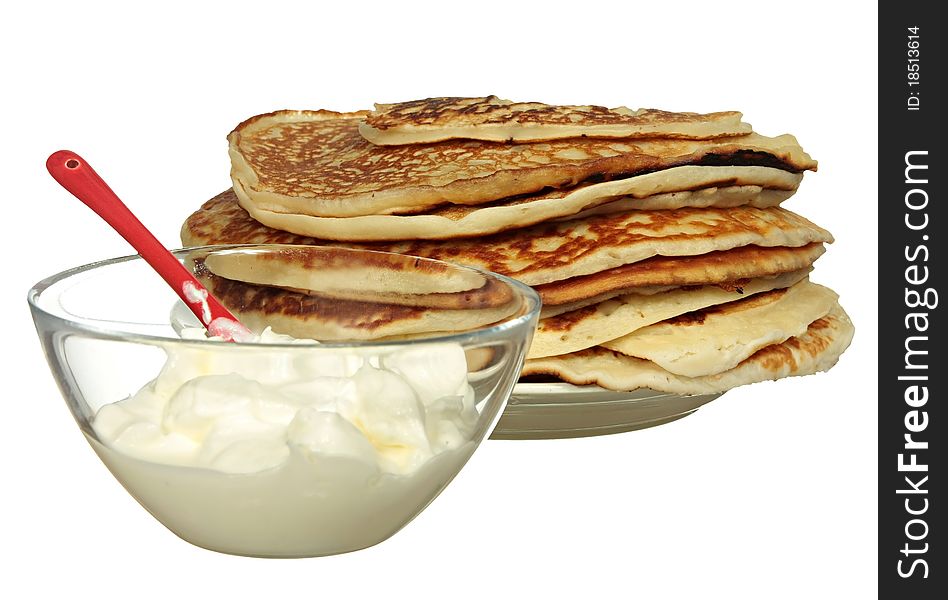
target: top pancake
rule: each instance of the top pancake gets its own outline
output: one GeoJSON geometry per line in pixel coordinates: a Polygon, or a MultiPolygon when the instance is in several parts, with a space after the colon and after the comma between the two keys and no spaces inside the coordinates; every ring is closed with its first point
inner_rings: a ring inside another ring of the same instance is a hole
{"type": "Polygon", "coordinates": [[[500,142],[507,141],[521,142],[583,137],[615,138],[650,137],[701,139],[747,134],[751,132],[751,125],[741,122],[741,113],[732,111],[707,114],[675,113],[652,109],[631,110],[624,107],[610,109],[599,106],[558,106],[532,102],[513,102],[492,96],[477,98],[442,97],[390,104],[376,104],[376,110],[367,115],[360,127],[361,134],[374,144],[391,145],[429,143],[452,139],[471,139],[500,142]]]}
{"type": "Polygon", "coordinates": [[[328,217],[347,217],[380,214],[414,213],[445,203],[474,205],[549,188],[569,187],[592,178],[606,180],[687,164],[777,167],[793,173],[817,167],[790,134],[773,138],[752,134],[708,140],[608,140],[584,138],[521,144],[500,144],[477,141],[448,141],[435,144],[382,147],[368,142],[359,132],[358,125],[367,112],[341,113],[329,111],[282,111],[254,117],[240,124],[229,136],[232,177],[259,210],[328,217]]]}

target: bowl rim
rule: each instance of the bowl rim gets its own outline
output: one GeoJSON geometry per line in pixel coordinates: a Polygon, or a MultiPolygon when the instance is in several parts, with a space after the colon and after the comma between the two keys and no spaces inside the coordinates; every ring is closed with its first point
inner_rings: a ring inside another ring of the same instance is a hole
{"type": "Polygon", "coordinates": [[[300,244],[247,243],[241,244],[187,246],[169,250],[175,257],[195,251],[214,251],[248,249],[316,248],[412,257],[420,260],[443,264],[495,278],[512,288],[526,304],[527,310],[519,315],[488,326],[459,332],[404,339],[337,341],[320,342],[301,338],[294,342],[234,342],[211,339],[185,338],[123,330],[99,325],[106,322],[118,326],[123,322],[93,319],[71,318],[51,312],[39,306],[39,300],[47,289],[72,277],[105,267],[131,261],[145,261],[137,254],[115,257],[93,262],[67,269],[41,279],[31,287],[27,295],[27,300],[36,321],[37,313],[57,324],[56,329],[71,330],[94,337],[152,344],[178,343],[191,345],[235,348],[239,347],[268,348],[326,348],[380,348],[453,343],[468,345],[483,338],[492,338],[520,328],[539,317],[541,302],[539,294],[531,287],[510,277],[468,265],[428,258],[369,249],[300,244]]]}

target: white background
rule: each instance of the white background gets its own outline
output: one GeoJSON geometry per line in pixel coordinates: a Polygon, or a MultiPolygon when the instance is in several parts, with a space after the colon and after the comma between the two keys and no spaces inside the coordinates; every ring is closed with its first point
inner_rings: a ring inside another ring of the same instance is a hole
{"type": "Polygon", "coordinates": [[[402,597],[636,595],[646,598],[866,598],[876,589],[876,7],[853,11],[841,3],[692,2],[648,3],[545,2],[528,9],[513,1],[452,3],[445,0],[428,4],[351,2],[318,8],[232,2],[210,9],[197,2],[127,3],[99,9],[95,3],[19,3],[5,10],[2,27],[2,181],[7,242],[2,300],[9,330],[2,354],[7,391],[3,394],[0,597],[13,598],[82,594],[101,598],[258,597],[343,595],[402,597]],[[453,484],[419,518],[390,540],[368,550],[330,558],[279,561],[232,557],[198,549],[176,538],[137,505],[101,465],[78,431],[50,376],[30,321],[25,296],[32,283],[64,268],[130,252],[124,242],[45,174],[44,158],[59,147],[81,152],[165,244],[177,247],[180,222],[206,199],[229,186],[225,136],[242,118],[280,108],[360,109],[379,101],[491,93],[514,99],[703,111],[738,109],[762,134],[794,133],[821,165],[787,206],[833,231],[838,240],[818,263],[813,279],[837,289],[858,327],[854,344],[831,373],[733,390],[688,418],[656,429],[592,439],[485,443],[453,484]]]}

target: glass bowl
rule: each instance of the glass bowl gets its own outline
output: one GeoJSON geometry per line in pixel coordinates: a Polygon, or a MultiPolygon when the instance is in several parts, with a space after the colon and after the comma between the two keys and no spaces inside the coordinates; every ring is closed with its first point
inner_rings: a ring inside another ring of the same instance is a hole
{"type": "Polygon", "coordinates": [[[206,338],[201,330],[189,329],[176,294],[136,255],[79,267],[42,280],[29,291],[28,301],[50,368],[73,415],[98,457],[136,500],[171,531],[195,545],[225,553],[269,557],[297,557],[335,554],[368,547],[389,538],[422,511],[457,474],[482,440],[492,432],[517,379],[538,318],[539,298],[532,289],[508,278],[439,261],[349,249],[305,247],[312,259],[302,270],[284,254],[300,247],[256,245],[183,249],[174,254],[190,267],[214,267],[204,280],[252,328],[266,324],[265,303],[245,300],[283,298],[273,322],[290,329],[309,318],[318,329],[329,323],[329,337],[361,336],[367,339],[318,343],[266,333],[259,343],[230,343],[206,338]],[[299,276],[309,270],[320,289],[301,291],[299,276]],[[370,318],[388,314],[383,328],[370,318]]]}

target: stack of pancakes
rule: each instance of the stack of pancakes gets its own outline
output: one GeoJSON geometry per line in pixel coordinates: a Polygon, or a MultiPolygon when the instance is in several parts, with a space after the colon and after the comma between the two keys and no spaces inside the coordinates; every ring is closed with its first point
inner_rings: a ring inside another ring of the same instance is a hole
{"type": "MultiPolygon", "coordinates": [[[[181,228],[184,245],[271,243],[365,248],[458,262],[510,276],[537,289],[544,303],[541,318],[523,373],[625,391],[642,387],[682,394],[707,393],[761,380],[813,373],[831,367],[851,340],[854,328],[830,289],[809,282],[808,273],[832,237],[829,232],[780,206],[817,165],[791,135],[768,137],[754,133],[737,112],[704,114],[516,103],[491,97],[431,99],[376,107],[374,112],[282,111],[250,118],[229,135],[233,188],[206,202],[181,228]]],[[[414,303],[412,315],[387,320],[384,328],[371,318],[345,320],[321,308],[320,270],[296,260],[277,275],[261,269],[203,269],[230,308],[244,321],[292,335],[330,339],[370,339],[454,330],[470,320],[444,316],[444,312],[487,310],[458,302],[447,307],[414,303]]],[[[405,304],[382,297],[357,308],[373,314],[405,304]]],[[[464,288],[440,290],[466,297],[464,288]]]]}

